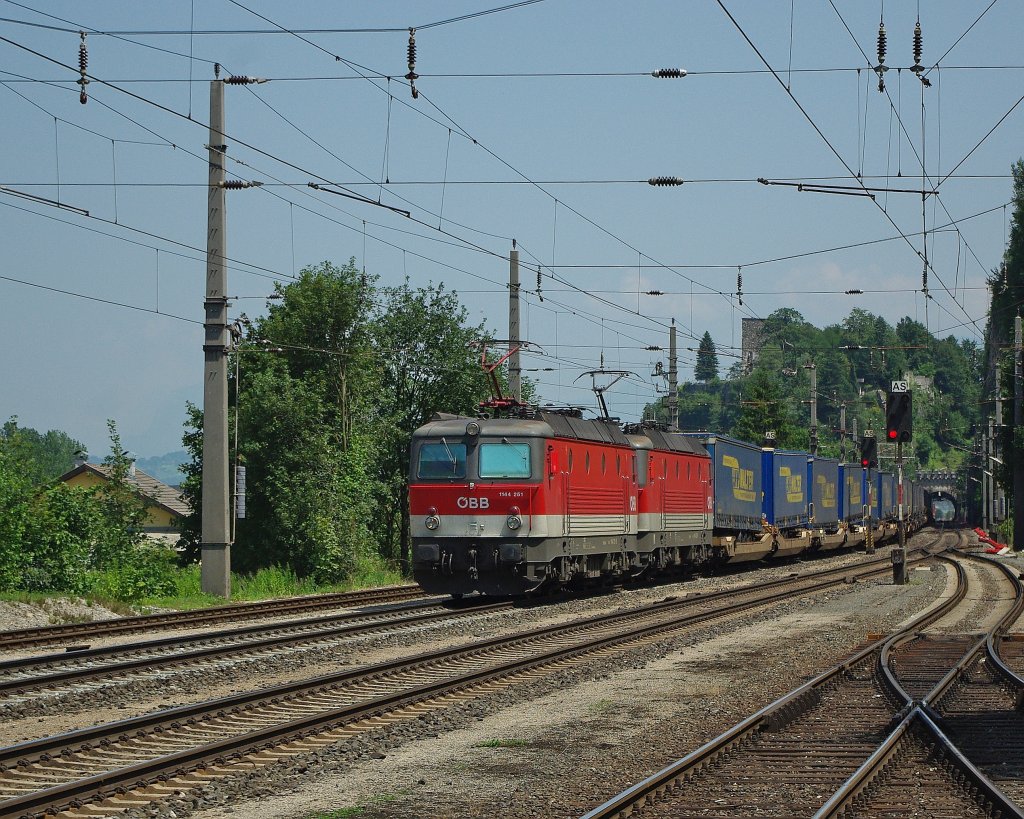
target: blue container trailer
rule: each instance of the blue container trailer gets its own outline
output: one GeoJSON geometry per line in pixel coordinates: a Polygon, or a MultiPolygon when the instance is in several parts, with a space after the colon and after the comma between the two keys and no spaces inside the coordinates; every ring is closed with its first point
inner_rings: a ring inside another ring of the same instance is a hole
{"type": "Polygon", "coordinates": [[[763,449],[762,454],[762,485],[764,489],[764,515],[767,522],[777,527],[780,531],[806,528],[809,496],[807,489],[807,453],[769,449],[763,449]]]}
{"type": "Polygon", "coordinates": [[[849,524],[858,525],[863,524],[864,512],[864,506],[867,502],[864,469],[859,463],[841,463],[839,469],[840,517],[849,524]]]}
{"type": "Polygon", "coordinates": [[[716,534],[741,533],[762,533],[762,496],[761,449],[751,444],[725,436],[712,433],[684,433],[700,442],[707,450],[713,463],[714,520],[713,524],[716,534]]]}
{"type": "Polygon", "coordinates": [[[823,528],[830,533],[837,531],[840,518],[839,496],[840,498],[839,465],[838,460],[813,456],[807,456],[807,483],[810,488],[810,505],[808,511],[810,525],[815,528],[823,528]]]}

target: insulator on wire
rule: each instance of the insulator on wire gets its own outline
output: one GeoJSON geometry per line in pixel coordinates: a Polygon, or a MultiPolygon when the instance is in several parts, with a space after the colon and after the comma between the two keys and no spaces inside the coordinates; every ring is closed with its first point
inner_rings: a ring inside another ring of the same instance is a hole
{"type": "Polygon", "coordinates": [[[225,84],[237,85],[260,84],[267,82],[267,79],[250,76],[242,75],[232,75],[224,79],[225,84]]]}
{"type": "Polygon", "coordinates": [[[540,302],[543,302],[542,287],[542,271],[540,266],[538,265],[537,269],[536,290],[537,295],[540,302]]]}
{"type": "Polygon", "coordinates": [[[741,268],[738,268],[737,277],[737,296],[739,305],[742,306],[743,305],[742,292],[742,286],[743,282],[742,277],[741,268]]]}
{"type": "Polygon", "coordinates": [[[86,88],[89,83],[87,75],[88,61],[88,53],[86,39],[86,33],[80,30],[79,63],[80,77],[77,82],[80,86],[80,103],[84,105],[88,100],[86,88]]]}
{"type": "Polygon", "coordinates": [[[677,68],[664,68],[651,71],[651,76],[657,78],[682,78],[687,76],[687,72],[685,69],[677,68]]]}
{"type": "Polygon", "coordinates": [[[884,26],[884,22],[880,21],[879,29],[877,39],[877,52],[878,62],[874,69],[873,69],[878,76],[878,91],[881,93],[885,91],[884,74],[889,68],[885,65],[885,61],[887,50],[887,34],[884,26]]]}
{"type": "Polygon", "coordinates": [[[228,190],[237,190],[263,186],[263,182],[255,181],[231,180],[226,180],[219,183],[219,187],[228,190]]]}
{"type": "Polygon", "coordinates": [[[648,184],[652,186],[680,186],[684,184],[684,180],[678,177],[664,176],[659,176],[648,179],[648,184]]]}
{"type": "Polygon", "coordinates": [[[409,37],[407,54],[408,56],[408,64],[409,72],[404,76],[410,83],[410,87],[413,99],[418,99],[418,92],[415,86],[415,81],[419,76],[415,70],[416,64],[417,50],[415,38],[415,28],[409,28],[409,37]]]}
{"type": "Polygon", "coordinates": [[[911,70],[918,73],[924,69],[921,63],[921,59],[923,52],[923,37],[919,19],[915,26],[913,41],[913,45],[914,65],[911,70]]]}

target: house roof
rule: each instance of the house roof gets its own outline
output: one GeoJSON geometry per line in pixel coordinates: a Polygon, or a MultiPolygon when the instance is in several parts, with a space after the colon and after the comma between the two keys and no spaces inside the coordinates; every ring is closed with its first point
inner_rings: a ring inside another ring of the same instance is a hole
{"type": "MultiPolygon", "coordinates": [[[[147,500],[180,517],[186,516],[191,513],[191,509],[177,488],[172,487],[149,475],[136,467],[134,475],[127,476],[127,482],[136,488],[140,495],[147,500]]],[[[112,469],[106,465],[86,463],[78,466],[66,473],[60,476],[59,481],[66,481],[85,472],[91,472],[109,481],[112,469]]]]}

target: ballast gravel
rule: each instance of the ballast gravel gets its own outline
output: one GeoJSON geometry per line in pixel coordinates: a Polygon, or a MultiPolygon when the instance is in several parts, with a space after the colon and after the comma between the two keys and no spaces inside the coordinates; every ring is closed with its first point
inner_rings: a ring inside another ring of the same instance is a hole
{"type": "MultiPolygon", "coordinates": [[[[849,654],[871,635],[888,631],[935,601],[947,587],[947,570],[936,564],[910,570],[910,585],[895,588],[887,578],[846,585],[653,644],[585,664],[411,720],[363,734],[338,745],[227,779],[155,806],[128,812],[128,817],[292,817],[302,819],[327,815],[379,819],[402,817],[576,817],[691,750],[849,654]]],[[[661,587],[621,595],[556,605],[549,614],[520,609],[519,630],[538,623],[536,618],[581,616],[611,606],[632,606],[671,594],[671,588],[661,587]]],[[[696,581],[681,588],[687,592],[745,584],[791,573],[793,566],[756,570],[740,575],[696,581]]],[[[471,631],[481,637],[504,630],[488,620],[471,631]]],[[[828,558],[823,565],[862,562],[863,554],[828,558]]],[[[374,648],[360,647],[360,665],[374,648]]],[[[429,642],[445,638],[433,633],[419,636],[429,642]]]]}

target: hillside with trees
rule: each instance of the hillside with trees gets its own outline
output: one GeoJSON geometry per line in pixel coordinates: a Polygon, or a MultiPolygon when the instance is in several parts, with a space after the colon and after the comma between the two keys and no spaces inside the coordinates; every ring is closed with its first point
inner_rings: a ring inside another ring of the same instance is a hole
{"type": "MultiPolygon", "coordinates": [[[[808,449],[809,437],[810,368],[815,367],[817,383],[819,453],[840,457],[840,410],[845,406],[848,437],[845,455],[855,457],[851,431],[880,430],[884,425],[884,398],[892,380],[909,375],[914,381],[914,439],[905,452],[911,469],[956,468],[968,458],[979,417],[982,350],[971,340],[934,338],[921,323],[905,317],[893,327],[883,317],[855,308],[842,323],[818,329],[793,308],[783,308],[767,316],[761,334],[761,345],[752,368],[746,373],[738,359],[724,378],[710,377],[709,352],[715,352],[709,337],[701,341],[696,380],[679,386],[679,423],[681,430],[718,432],[760,443],[768,430],[774,431],[780,448],[808,449]]],[[[667,422],[666,400],[647,408],[648,416],[667,422]]]]}

